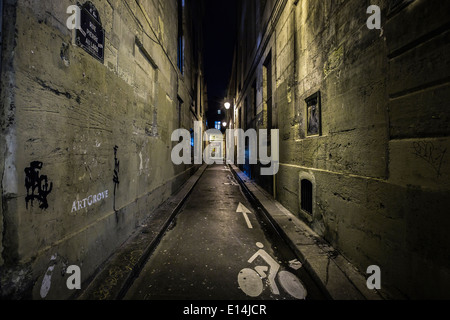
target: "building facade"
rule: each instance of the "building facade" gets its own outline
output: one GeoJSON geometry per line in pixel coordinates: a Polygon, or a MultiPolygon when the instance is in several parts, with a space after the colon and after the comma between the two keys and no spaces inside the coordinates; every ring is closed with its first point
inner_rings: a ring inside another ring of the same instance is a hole
{"type": "Polygon", "coordinates": [[[126,241],[137,227],[152,218],[153,211],[179,189],[196,170],[196,166],[174,166],[171,160],[172,143],[171,136],[174,129],[194,129],[194,121],[206,122],[204,115],[207,109],[206,92],[202,60],[202,6],[190,0],[139,1],[97,0],[80,3],[78,16],[74,1],[4,0],[2,11],[1,116],[0,169],[2,176],[1,192],[0,239],[1,296],[17,298],[25,297],[54,299],[69,298],[74,293],[66,289],[65,278],[60,276],[69,265],[79,265],[82,270],[82,280],[87,281],[118,247],[126,241]],[[75,25],[79,16],[82,29],[69,30],[70,22],[75,25]],[[53,269],[51,283],[44,277],[53,269]]]}
{"type": "Polygon", "coordinates": [[[273,177],[260,177],[258,166],[244,165],[244,170],[288,209],[306,222],[364,274],[369,266],[376,265],[382,269],[383,296],[395,298],[449,298],[450,270],[450,217],[448,213],[450,184],[450,109],[448,105],[449,80],[449,3],[435,0],[374,1],[248,0],[240,2],[238,32],[234,65],[229,87],[229,98],[235,101],[235,107],[228,120],[243,129],[280,129],[280,171],[273,177]],[[376,12],[368,9],[373,4],[380,9],[381,28],[370,28],[377,17],[376,12]]]}

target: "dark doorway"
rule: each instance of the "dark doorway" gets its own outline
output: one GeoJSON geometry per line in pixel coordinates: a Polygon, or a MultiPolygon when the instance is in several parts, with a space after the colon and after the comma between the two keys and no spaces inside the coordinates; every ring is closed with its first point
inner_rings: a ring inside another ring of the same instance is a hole
{"type": "Polygon", "coordinates": [[[305,179],[301,181],[301,208],[302,210],[310,215],[313,215],[313,185],[310,181],[305,179]]]}

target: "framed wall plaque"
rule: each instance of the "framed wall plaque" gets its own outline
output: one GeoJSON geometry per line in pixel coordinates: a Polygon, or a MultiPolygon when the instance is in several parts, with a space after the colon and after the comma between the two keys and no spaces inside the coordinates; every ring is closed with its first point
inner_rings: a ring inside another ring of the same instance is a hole
{"type": "Polygon", "coordinates": [[[307,136],[320,136],[322,133],[321,110],[321,105],[320,92],[318,92],[306,99],[307,111],[307,136]]]}

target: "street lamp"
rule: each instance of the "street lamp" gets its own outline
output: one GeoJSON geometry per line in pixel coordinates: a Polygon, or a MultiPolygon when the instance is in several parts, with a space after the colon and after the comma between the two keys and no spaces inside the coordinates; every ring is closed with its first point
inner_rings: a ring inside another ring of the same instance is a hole
{"type": "Polygon", "coordinates": [[[226,102],[225,105],[224,105],[227,110],[229,110],[231,108],[231,104],[228,102],[226,102]]]}
{"type": "Polygon", "coordinates": [[[227,127],[227,122],[224,122],[222,123],[223,127],[227,127]]]}

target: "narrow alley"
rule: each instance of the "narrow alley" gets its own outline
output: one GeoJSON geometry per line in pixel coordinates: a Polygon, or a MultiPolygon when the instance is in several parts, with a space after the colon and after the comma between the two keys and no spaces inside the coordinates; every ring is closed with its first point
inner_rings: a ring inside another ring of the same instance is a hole
{"type": "Polygon", "coordinates": [[[256,211],[242,192],[241,187],[228,167],[221,165],[214,165],[207,169],[165,236],[126,295],[125,299],[138,300],[227,300],[260,299],[265,300],[304,299],[324,299],[324,296],[306,272],[302,272],[300,263],[295,255],[269,225],[265,225],[257,218],[256,211]],[[250,260],[262,248],[271,257],[264,261],[264,256],[250,260]]]}
{"type": "Polygon", "coordinates": [[[450,77],[450,1],[432,0],[59,0],[0,0],[0,301],[60,301],[141,303],[151,311],[166,308],[169,320],[214,310],[198,309],[206,300],[225,316],[226,305],[218,310],[215,301],[277,317],[279,309],[292,311],[288,318],[305,317],[302,306],[312,307],[316,318],[325,308],[336,316],[335,308],[327,308],[329,301],[450,300],[450,77]]]}

